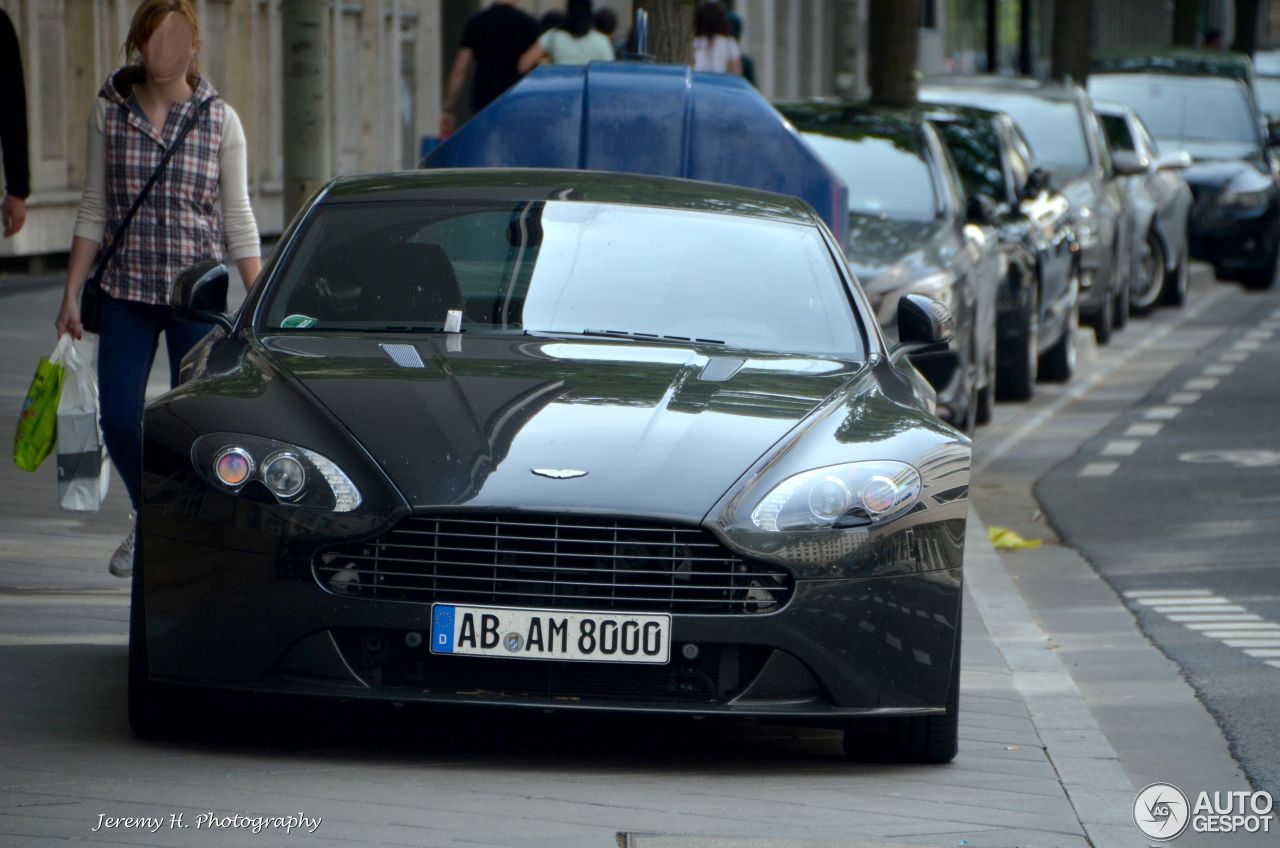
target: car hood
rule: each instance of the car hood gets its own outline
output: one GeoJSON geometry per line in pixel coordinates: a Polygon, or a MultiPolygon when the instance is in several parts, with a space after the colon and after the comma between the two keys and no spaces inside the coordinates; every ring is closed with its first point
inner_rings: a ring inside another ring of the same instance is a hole
{"type": "Polygon", "coordinates": [[[262,339],[277,367],[292,375],[352,433],[416,510],[448,506],[580,510],[699,520],[751,465],[833,393],[855,380],[870,379],[863,364],[828,359],[620,341],[451,336],[414,337],[326,336],[296,334],[262,339]],[[582,476],[559,478],[559,472],[587,472],[582,476]]]}
{"type": "Polygon", "coordinates": [[[1225,187],[1244,175],[1247,180],[1250,170],[1265,178],[1269,178],[1269,173],[1257,156],[1257,150],[1244,145],[1220,145],[1212,145],[1216,153],[1233,155],[1205,156],[1199,150],[1199,145],[1196,150],[1189,150],[1193,156],[1193,164],[1183,172],[1184,177],[1193,188],[1216,188],[1225,187]]]}
{"type": "Polygon", "coordinates": [[[851,213],[845,249],[850,266],[869,295],[881,296],[887,292],[905,286],[918,276],[941,264],[937,249],[945,227],[940,221],[893,220],[851,213]]]}

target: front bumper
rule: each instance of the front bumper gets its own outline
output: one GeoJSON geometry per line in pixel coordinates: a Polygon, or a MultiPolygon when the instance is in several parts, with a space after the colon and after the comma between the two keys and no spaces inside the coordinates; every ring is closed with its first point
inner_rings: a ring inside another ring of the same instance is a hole
{"type": "Polygon", "coordinates": [[[156,682],[247,691],[401,701],[513,705],[530,707],[814,718],[943,712],[947,699],[961,595],[963,522],[917,526],[885,541],[901,548],[894,576],[796,581],[793,596],[781,610],[764,614],[672,615],[672,662],[663,666],[439,656],[429,654],[430,604],[349,598],[324,590],[313,575],[310,555],[295,543],[257,551],[192,542],[174,520],[144,506],[141,563],[150,678],[156,682]]]}
{"type": "Polygon", "coordinates": [[[1216,192],[1195,191],[1190,218],[1190,251],[1193,258],[1212,263],[1220,275],[1261,270],[1275,263],[1280,240],[1280,203],[1275,202],[1258,209],[1243,209],[1219,206],[1216,199],[1216,192]]]}

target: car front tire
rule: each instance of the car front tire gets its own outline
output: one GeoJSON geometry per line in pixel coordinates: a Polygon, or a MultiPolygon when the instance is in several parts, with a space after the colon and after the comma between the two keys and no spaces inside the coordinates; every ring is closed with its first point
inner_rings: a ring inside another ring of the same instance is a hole
{"type": "Polygon", "coordinates": [[[1039,352],[1039,305],[1033,290],[1027,311],[1020,316],[1020,327],[1014,336],[1001,345],[997,368],[996,387],[998,399],[1009,401],[1027,401],[1033,397],[1035,384],[1038,376],[1039,352]]]}
{"type": "Polygon", "coordinates": [[[1162,297],[1164,304],[1175,307],[1181,307],[1186,304],[1189,280],[1189,249],[1185,240],[1175,270],[1165,275],[1162,297]]]}
{"type": "Polygon", "coordinates": [[[1165,280],[1165,253],[1163,245],[1154,230],[1148,232],[1144,246],[1145,254],[1140,268],[1143,278],[1140,282],[1140,287],[1136,292],[1130,291],[1130,307],[1133,315],[1140,316],[1150,313],[1160,301],[1165,280]]]}
{"type": "Polygon", "coordinates": [[[1064,383],[1070,380],[1074,373],[1077,356],[1078,304],[1074,304],[1060,338],[1040,359],[1039,377],[1047,381],[1064,383]]]}

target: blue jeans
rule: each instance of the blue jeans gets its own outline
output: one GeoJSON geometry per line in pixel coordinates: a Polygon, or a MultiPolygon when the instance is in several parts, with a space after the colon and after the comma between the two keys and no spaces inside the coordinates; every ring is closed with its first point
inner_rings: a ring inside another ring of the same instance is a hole
{"type": "Polygon", "coordinates": [[[101,317],[98,359],[100,421],[107,450],[124,482],[135,512],[140,504],[141,475],[142,421],[146,388],[162,331],[165,335],[170,371],[170,387],[176,386],[181,358],[212,328],[208,324],[178,319],[168,305],[149,304],[110,297],[104,292],[101,296],[101,317]]]}

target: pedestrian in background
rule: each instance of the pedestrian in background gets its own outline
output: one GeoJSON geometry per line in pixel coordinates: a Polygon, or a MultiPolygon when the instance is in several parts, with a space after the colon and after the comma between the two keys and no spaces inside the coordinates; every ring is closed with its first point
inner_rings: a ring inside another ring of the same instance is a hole
{"type": "MultiPolygon", "coordinates": [[[[75,225],[62,305],[56,320],[57,333],[81,338],[80,292],[107,234],[121,239],[101,281],[98,369],[101,426],[107,449],[127,489],[135,514],[140,505],[142,413],[146,387],[161,332],[165,336],[172,386],[176,385],[180,361],[210,326],[177,318],[168,304],[173,281],[184,268],[198,261],[224,258],[224,243],[248,288],[260,270],[259,234],[248,197],[245,136],[239,118],[199,73],[199,23],[190,0],[145,0],[134,13],[124,48],[127,64],[109,75],[90,114],[86,155],[86,183],[75,225]],[[194,117],[194,124],[165,166],[165,171],[122,235],[119,226],[185,124],[194,117]]],[[[122,577],[132,573],[136,521],[110,560],[109,572],[122,577]]]]}
{"type": "Polygon", "coordinates": [[[564,28],[548,30],[520,58],[518,67],[522,73],[527,73],[545,60],[553,64],[584,65],[591,61],[611,61],[615,59],[614,49],[608,37],[595,29],[591,0],[569,0],[566,8],[564,28]]]}
{"type": "Polygon", "coordinates": [[[516,0],[496,0],[490,6],[468,18],[464,26],[461,42],[447,81],[443,109],[439,125],[441,140],[448,138],[457,128],[456,107],[466,83],[468,73],[474,64],[475,69],[471,89],[471,110],[473,114],[481,110],[517,82],[522,74],[517,68],[519,58],[539,36],[538,24],[532,16],[518,9],[516,0]]]}
{"type": "Polygon", "coordinates": [[[742,76],[754,86],[756,85],[755,64],[753,58],[747,54],[742,45],[743,22],[741,16],[736,12],[731,10],[728,14],[731,35],[738,44],[741,56],[742,76]]]}
{"type": "Polygon", "coordinates": [[[615,11],[608,7],[602,7],[595,11],[593,21],[595,29],[608,38],[614,50],[615,57],[626,51],[626,40],[618,36],[619,19],[615,11]]]}
{"type": "Polygon", "coordinates": [[[3,156],[4,191],[0,211],[4,237],[12,237],[22,229],[26,219],[26,200],[30,190],[26,100],[24,78],[19,43],[11,19],[0,9],[0,152],[3,156]]]}
{"type": "Polygon", "coordinates": [[[697,7],[695,18],[694,58],[694,70],[737,74],[742,75],[741,52],[737,42],[733,37],[726,12],[719,2],[704,2],[697,7]]]}

